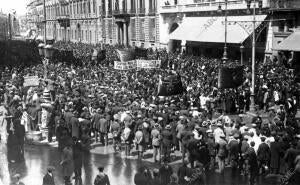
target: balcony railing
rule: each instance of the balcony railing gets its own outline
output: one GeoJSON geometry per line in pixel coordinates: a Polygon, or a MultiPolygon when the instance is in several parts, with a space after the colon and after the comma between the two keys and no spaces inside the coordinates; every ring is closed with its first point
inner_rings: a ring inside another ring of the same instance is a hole
{"type": "Polygon", "coordinates": [[[270,0],[270,9],[273,10],[283,10],[287,9],[285,10],[294,9],[300,9],[300,1],[298,0],[270,0]]]}
{"type": "Polygon", "coordinates": [[[138,13],[141,14],[145,14],[145,8],[140,8],[139,10],[138,8],[138,13]]]}
{"type": "Polygon", "coordinates": [[[155,9],[157,8],[149,8],[148,12],[149,11],[148,13],[151,14],[155,14],[157,10],[155,9]]]}
{"type": "MultiPolygon", "coordinates": [[[[220,5],[224,6],[224,2],[214,1],[210,2],[196,3],[191,4],[187,4],[171,5],[167,5],[161,6],[161,10],[159,10],[163,13],[168,13],[183,12],[187,12],[206,11],[210,11],[217,10],[219,5],[222,4],[220,5]]],[[[243,0],[229,0],[227,6],[228,4],[228,9],[246,9],[247,7],[247,1],[243,0]]],[[[263,1],[263,8],[268,8],[269,6],[269,2],[267,1],[263,1]]],[[[257,8],[258,6],[258,0],[257,2],[257,8]]]]}
{"type": "Polygon", "coordinates": [[[131,14],[136,14],[137,13],[136,9],[130,9],[129,12],[131,14]]]}
{"type": "Polygon", "coordinates": [[[107,14],[109,16],[113,15],[112,14],[112,9],[108,9],[107,14]]]}
{"type": "Polygon", "coordinates": [[[115,10],[113,11],[113,15],[120,15],[129,14],[129,11],[126,9],[118,9],[120,10],[115,10]]]}

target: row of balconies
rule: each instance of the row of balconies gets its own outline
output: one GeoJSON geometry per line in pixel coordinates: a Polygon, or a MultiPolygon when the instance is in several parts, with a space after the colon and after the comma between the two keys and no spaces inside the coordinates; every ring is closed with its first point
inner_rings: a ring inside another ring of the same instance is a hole
{"type": "Polygon", "coordinates": [[[149,8],[147,12],[145,8],[142,8],[138,9],[120,9],[116,10],[108,9],[107,11],[103,11],[102,9],[102,14],[103,16],[107,15],[105,16],[120,15],[132,15],[141,14],[143,15],[148,14],[152,15],[150,14],[154,14],[156,13],[156,9],[154,8],[150,9],[149,8]]]}
{"type": "Polygon", "coordinates": [[[96,13],[89,13],[85,14],[69,14],[71,15],[67,14],[61,15],[62,14],[47,16],[47,19],[54,20],[61,17],[69,18],[74,19],[84,19],[93,18],[97,18],[97,17],[96,13]]]}
{"type": "MultiPolygon", "coordinates": [[[[216,11],[220,5],[224,6],[225,2],[223,1],[211,1],[207,2],[188,4],[165,5],[160,7],[160,13],[170,13],[185,12],[189,12],[210,11],[216,11]]],[[[300,9],[300,0],[260,0],[256,0],[256,7],[258,7],[259,1],[263,2],[262,3],[262,8],[264,8],[274,10],[295,9],[300,9]]],[[[227,3],[227,9],[229,10],[233,10],[246,9],[248,0],[228,0],[227,3]]],[[[253,7],[253,3],[251,3],[252,8],[253,7]]]]}

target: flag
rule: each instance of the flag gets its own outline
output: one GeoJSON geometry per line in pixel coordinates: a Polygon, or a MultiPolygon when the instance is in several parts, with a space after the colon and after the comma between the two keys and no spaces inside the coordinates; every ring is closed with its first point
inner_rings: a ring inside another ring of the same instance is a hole
{"type": "Polygon", "coordinates": [[[136,47],[135,49],[135,53],[136,57],[141,58],[147,58],[147,49],[141,48],[136,47]]]}
{"type": "Polygon", "coordinates": [[[243,84],[243,75],[244,69],[243,71],[243,66],[237,66],[239,67],[231,68],[227,67],[223,67],[219,68],[218,86],[220,88],[235,88],[243,84]]]}
{"type": "Polygon", "coordinates": [[[135,54],[134,50],[128,50],[130,49],[126,50],[117,50],[119,49],[116,50],[118,54],[121,61],[121,62],[125,62],[133,60],[135,60],[135,54]]]}
{"type": "Polygon", "coordinates": [[[178,74],[178,76],[174,75],[175,76],[169,76],[165,78],[160,78],[158,86],[158,96],[168,96],[177,95],[183,93],[185,91],[182,85],[181,78],[178,74]]]}

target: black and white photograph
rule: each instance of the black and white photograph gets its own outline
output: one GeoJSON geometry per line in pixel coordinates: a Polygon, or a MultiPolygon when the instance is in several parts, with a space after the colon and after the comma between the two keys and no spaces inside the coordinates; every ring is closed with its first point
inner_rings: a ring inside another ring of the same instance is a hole
{"type": "Polygon", "coordinates": [[[300,0],[0,0],[0,185],[300,185],[300,0]]]}

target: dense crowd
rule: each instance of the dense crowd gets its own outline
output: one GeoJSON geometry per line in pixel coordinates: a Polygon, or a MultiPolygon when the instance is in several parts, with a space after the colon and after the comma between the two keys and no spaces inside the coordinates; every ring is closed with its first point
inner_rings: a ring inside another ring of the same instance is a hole
{"type": "MultiPolygon", "coordinates": [[[[112,141],[115,152],[125,151],[126,156],[132,155],[132,151],[138,151],[138,158],[142,160],[144,152],[151,149],[154,162],[163,163],[161,168],[152,172],[146,167],[141,167],[135,177],[135,185],[146,184],[206,184],[206,172],[213,170],[222,174],[226,165],[231,165],[233,179],[238,174],[249,176],[250,184],[255,184],[258,175],[269,173],[276,174],[285,174],[289,171],[296,174],[289,178],[290,182],[295,184],[299,183],[300,163],[300,127],[299,122],[296,118],[297,108],[299,103],[297,85],[294,81],[294,71],[287,68],[281,58],[269,59],[263,63],[257,63],[255,98],[257,114],[251,121],[243,120],[244,113],[249,110],[250,102],[251,70],[246,66],[244,70],[245,75],[243,85],[235,89],[218,89],[218,68],[223,65],[235,66],[239,64],[232,62],[224,64],[218,59],[194,56],[189,56],[184,53],[168,53],[164,50],[148,50],[148,59],[160,59],[162,63],[161,69],[117,71],[113,69],[113,62],[118,57],[113,46],[105,46],[106,58],[102,63],[92,62],[88,59],[90,48],[84,50],[86,61],[80,66],[70,65],[63,63],[52,63],[47,66],[37,65],[24,68],[2,68],[2,98],[6,109],[7,131],[8,160],[12,162],[23,160],[24,148],[24,139],[26,132],[48,129],[48,141],[53,143],[52,139],[55,135],[63,157],[62,164],[66,184],[70,184],[70,178],[74,171],[76,184],[81,182],[82,153],[89,150],[92,142],[99,142],[106,146],[112,141]],[[167,76],[173,73],[179,74],[186,90],[183,94],[170,97],[156,97],[159,76],[167,76]],[[172,161],[171,154],[176,150],[181,152],[183,165],[176,174],[168,163],[172,161]],[[23,87],[24,76],[40,76],[40,85],[33,87],[23,87]],[[267,119],[263,119],[259,114],[267,115],[267,119]]],[[[76,55],[81,55],[82,50],[75,50],[76,55]]],[[[76,46],[69,45],[69,50],[76,46]]],[[[101,177],[108,178],[102,173],[101,177]]]]}

